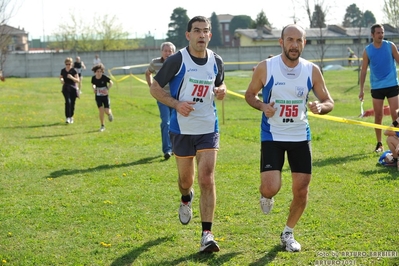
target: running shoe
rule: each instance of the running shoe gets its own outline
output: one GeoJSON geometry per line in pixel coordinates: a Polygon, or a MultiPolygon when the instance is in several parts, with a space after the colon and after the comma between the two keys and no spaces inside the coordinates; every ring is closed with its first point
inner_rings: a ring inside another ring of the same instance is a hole
{"type": "Polygon", "coordinates": [[[168,152],[164,154],[164,159],[167,160],[172,156],[172,153],[170,152],[168,152]]]}
{"type": "Polygon", "coordinates": [[[260,206],[264,214],[269,214],[272,209],[274,204],[274,200],[273,198],[269,199],[262,196],[261,195],[260,202],[260,206]]]}
{"type": "Polygon", "coordinates": [[[283,248],[285,248],[286,251],[293,252],[299,252],[301,249],[301,245],[295,240],[292,232],[288,232],[284,233],[281,233],[280,240],[281,238],[281,244],[283,248]]]}
{"type": "Polygon", "coordinates": [[[183,225],[187,225],[190,221],[192,218],[192,209],[191,207],[194,196],[194,191],[192,188],[190,192],[191,198],[192,199],[188,202],[185,202],[181,201],[179,209],[179,217],[180,221],[183,225]]]}
{"type": "Polygon", "coordinates": [[[375,149],[375,152],[380,153],[378,152],[383,152],[384,151],[383,146],[381,142],[378,142],[375,149]]]}
{"type": "Polygon", "coordinates": [[[200,252],[203,253],[207,253],[218,252],[220,249],[217,243],[214,239],[214,237],[211,231],[203,231],[203,232],[200,245],[200,252]]]}

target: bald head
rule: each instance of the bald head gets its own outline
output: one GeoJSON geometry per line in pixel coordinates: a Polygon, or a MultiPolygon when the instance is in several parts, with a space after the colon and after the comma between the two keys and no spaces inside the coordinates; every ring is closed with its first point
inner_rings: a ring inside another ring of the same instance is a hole
{"type": "Polygon", "coordinates": [[[303,38],[305,39],[306,36],[304,35],[306,34],[304,29],[296,24],[290,24],[286,26],[282,29],[281,35],[281,39],[284,39],[284,36],[287,31],[287,33],[290,32],[290,33],[294,32],[302,34],[303,38]]]}

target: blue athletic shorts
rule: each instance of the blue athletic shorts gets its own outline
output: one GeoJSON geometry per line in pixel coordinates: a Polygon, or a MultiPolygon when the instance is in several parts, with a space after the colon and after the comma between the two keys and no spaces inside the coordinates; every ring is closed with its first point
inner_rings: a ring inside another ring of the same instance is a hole
{"type": "Polygon", "coordinates": [[[177,134],[170,132],[170,137],[172,144],[172,149],[174,154],[179,157],[194,157],[198,151],[205,150],[219,150],[219,133],[213,133],[198,135],[189,135],[177,134]]]}

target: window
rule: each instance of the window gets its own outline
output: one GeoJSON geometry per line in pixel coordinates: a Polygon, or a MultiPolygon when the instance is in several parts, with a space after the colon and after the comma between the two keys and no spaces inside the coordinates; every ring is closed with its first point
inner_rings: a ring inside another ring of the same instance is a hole
{"type": "Polygon", "coordinates": [[[227,31],[229,30],[229,25],[230,24],[226,23],[224,25],[224,30],[227,31]]]}

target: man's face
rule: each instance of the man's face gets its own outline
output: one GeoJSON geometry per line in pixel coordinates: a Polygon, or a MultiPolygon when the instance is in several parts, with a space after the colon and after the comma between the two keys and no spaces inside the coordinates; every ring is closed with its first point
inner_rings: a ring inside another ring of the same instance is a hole
{"type": "Polygon", "coordinates": [[[384,38],[384,29],[379,27],[378,27],[374,29],[374,33],[371,34],[372,37],[374,41],[381,42],[384,38]]]}
{"type": "Polygon", "coordinates": [[[174,53],[173,49],[171,49],[173,48],[167,45],[165,45],[162,50],[161,52],[162,56],[162,57],[164,60],[172,54],[174,53]]]}
{"type": "Polygon", "coordinates": [[[210,26],[209,24],[205,22],[201,22],[197,21],[192,24],[192,27],[190,32],[186,32],[186,37],[189,42],[191,48],[192,48],[197,52],[201,52],[205,51],[211,38],[212,34],[210,30],[210,26]]]}
{"type": "Polygon", "coordinates": [[[304,48],[306,42],[303,35],[301,31],[293,27],[290,27],[285,30],[284,34],[283,39],[280,39],[280,44],[282,45],[283,51],[285,55],[288,59],[292,61],[296,61],[300,56],[304,48]]]}

